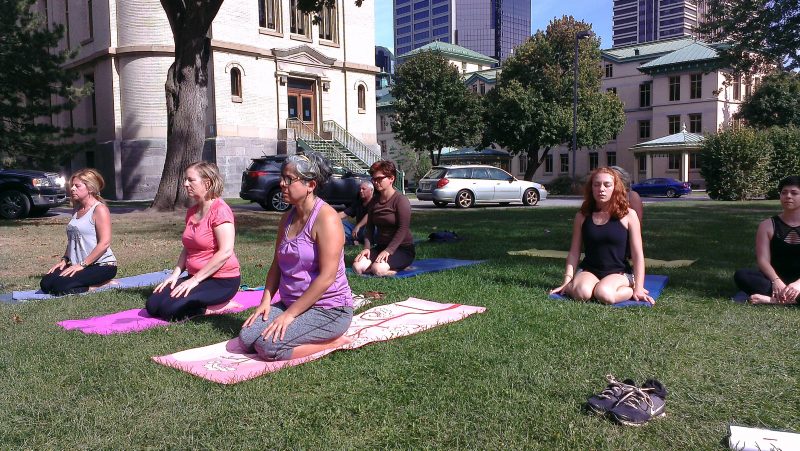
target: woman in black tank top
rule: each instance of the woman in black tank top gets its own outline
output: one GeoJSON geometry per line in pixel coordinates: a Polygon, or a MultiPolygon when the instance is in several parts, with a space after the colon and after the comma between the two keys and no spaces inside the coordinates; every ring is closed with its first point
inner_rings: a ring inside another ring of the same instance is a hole
{"type": "Polygon", "coordinates": [[[584,201],[580,211],[575,216],[571,246],[568,256],[562,285],[552,290],[551,294],[564,294],[581,301],[595,299],[604,304],[613,304],[631,299],[655,303],[643,286],[645,271],[640,223],[636,212],[629,207],[625,188],[617,172],[609,168],[599,168],[592,172],[584,190],[584,201]],[[628,262],[625,254],[629,247],[633,263],[633,269],[628,262]],[[578,264],[582,245],[585,253],[585,259],[578,264]]]}
{"type": "Polygon", "coordinates": [[[779,183],[780,198],[782,213],[760,222],[756,235],[756,253],[758,269],[739,269],[733,277],[738,287],[749,295],[750,302],[756,304],[797,304],[800,291],[800,176],[790,176],[779,183]]]}

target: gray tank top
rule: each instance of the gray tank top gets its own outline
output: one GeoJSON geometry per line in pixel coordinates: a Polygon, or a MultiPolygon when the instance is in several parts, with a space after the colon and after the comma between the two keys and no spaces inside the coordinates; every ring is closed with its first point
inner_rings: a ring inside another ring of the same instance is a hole
{"type": "MultiPolygon", "coordinates": [[[[95,223],[93,216],[94,210],[100,202],[96,202],[81,218],[77,218],[77,211],[72,217],[66,228],[67,240],[67,254],[72,264],[77,264],[85,260],[88,255],[92,252],[97,245],[97,237],[95,223]]],[[[116,259],[110,247],[93,264],[104,263],[116,263],[116,259]]]]}

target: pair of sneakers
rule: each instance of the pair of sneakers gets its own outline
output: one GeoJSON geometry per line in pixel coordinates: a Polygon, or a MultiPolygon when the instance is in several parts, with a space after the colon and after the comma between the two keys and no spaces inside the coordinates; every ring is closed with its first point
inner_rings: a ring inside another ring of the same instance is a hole
{"type": "Polygon", "coordinates": [[[660,381],[653,379],[648,379],[641,387],[637,387],[634,381],[630,379],[626,379],[620,382],[612,375],[607,375],[608,385],[602,392],[589,398],[587,402],[588,408],[592,411],[599,414],[610,414],[614,420],[624,425],[641,426],[653,418],[665,415],[665,401],[667,394],[666,388],[660,381]]]}

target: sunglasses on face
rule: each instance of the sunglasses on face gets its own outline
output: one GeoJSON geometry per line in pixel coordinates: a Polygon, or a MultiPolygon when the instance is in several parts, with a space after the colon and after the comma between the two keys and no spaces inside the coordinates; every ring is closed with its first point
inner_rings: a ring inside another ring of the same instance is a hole
{"type": "Polygon", "coordinates": [[[387,176],[377,176],[371,178],[372,182],[378,184],[382,182],[385,179],[390,178],[387,176]]]}

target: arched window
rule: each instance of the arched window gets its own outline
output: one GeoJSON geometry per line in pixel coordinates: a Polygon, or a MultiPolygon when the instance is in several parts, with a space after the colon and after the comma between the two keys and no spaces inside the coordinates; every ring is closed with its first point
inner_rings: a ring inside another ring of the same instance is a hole
{"type": "Polygon", "coordinates": [[[231,87],[231,95],[233,100],[237,100],[241,101],[242,95],[242,86],[241,71],[235,67],[230,69],[231,87]]]}
{"type": "Polygon", "coordinates": [[[364,85],[363,84],[359,84],[357,90],[358,88],[358,109],[361,113],[365,112],[366,108],[366,89],[364,85]]]}

